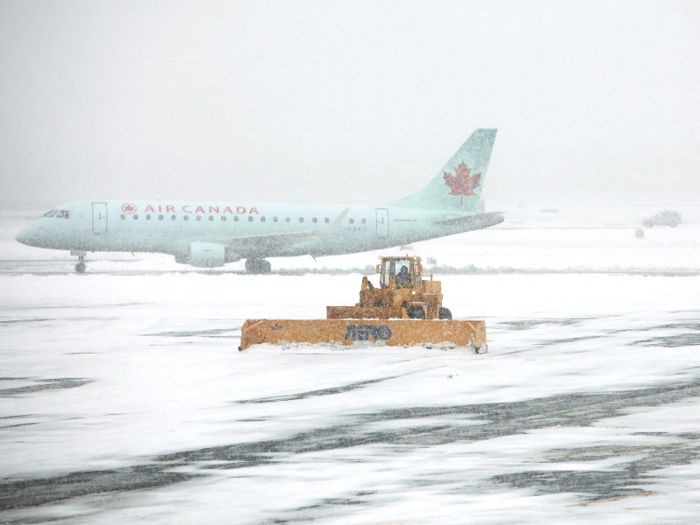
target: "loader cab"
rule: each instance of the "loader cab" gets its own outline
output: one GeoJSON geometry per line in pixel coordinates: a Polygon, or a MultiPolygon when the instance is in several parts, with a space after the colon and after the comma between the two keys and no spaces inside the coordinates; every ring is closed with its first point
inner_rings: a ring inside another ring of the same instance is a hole
{"type": "Polygon", "coordinates": [[[377,270],[380,275],[380,284],[382,288],[390,287],[392,278],[394,278],[395,286],[405,288],[415,288],[421,286],[421,276],[422,268],[419,257],[381,257],[381,265],[378,265],[377,270]]]}

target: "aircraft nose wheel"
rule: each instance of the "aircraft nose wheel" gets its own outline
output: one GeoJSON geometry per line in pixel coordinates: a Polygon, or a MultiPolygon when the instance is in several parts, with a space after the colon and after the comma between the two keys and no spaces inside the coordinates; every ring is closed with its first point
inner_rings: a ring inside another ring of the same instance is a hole
{"type": "Polygon", "coordinates": [[[85,255],[84,252],[73,252],[70,254],[74,255],[78,255],[78,262],[75,266],[75,271],[78,273],[84,273],[86,269],[85,259],[85,255]]]}

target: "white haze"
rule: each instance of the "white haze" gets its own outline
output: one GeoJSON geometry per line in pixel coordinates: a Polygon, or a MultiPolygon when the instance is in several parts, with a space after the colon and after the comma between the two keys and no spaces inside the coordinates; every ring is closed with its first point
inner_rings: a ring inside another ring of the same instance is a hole
{"type": "Polygon", "coordinates": [[[1,1],[0,11],[0,207],[46,206],[84,198],[131,198],[386,202],[420,189],[477,126],[499,128],[484,196],[487,200],[540,201],[642,201],[656,205],[697,200],[700,195],[700,67],[700,11],[696,2],[605,1],[337,2],[1,1]]]}

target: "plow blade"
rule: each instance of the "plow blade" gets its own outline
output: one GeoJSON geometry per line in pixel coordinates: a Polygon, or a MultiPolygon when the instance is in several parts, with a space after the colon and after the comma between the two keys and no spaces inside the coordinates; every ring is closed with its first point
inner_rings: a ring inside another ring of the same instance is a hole
{"type": "Polygon", "coordinates": [[[242,327],[241,350],[257,344],[304,343],[314,344],[331,343],[346,345],[375,343],[380,345],[397,346],[416,346],[420,345],[439,346],[471,347],[478,353],[483,353],[487,350],[485,321],[481,320],[401,320],[375,319],[369,320],[337,319],[305,320],[257,319],[246,321],[242,327]]]}

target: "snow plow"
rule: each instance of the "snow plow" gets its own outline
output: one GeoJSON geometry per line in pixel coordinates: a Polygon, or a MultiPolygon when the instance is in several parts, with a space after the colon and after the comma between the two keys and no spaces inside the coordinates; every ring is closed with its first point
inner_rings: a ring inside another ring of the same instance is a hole
{"type": "Polygon", "coordinates": [[[440,281],[423,280],[420,257],[406,256],[402,257],[381,257],[377,270],[380,275],[379,286],[375,287],[367,277],[363,277],[360,293],[360,302],[353,306],[327,306],[327,319],[307,320],[260,319],[246,321],[242,328],[241,351],[255,344],[327,343],[344,345],[363,344],[381,344],[391,346],[435,346],[443,348],[466,347],[473,348],[476,353],[487,352],[485,321],[481,320],[452,320],[451,311],[442,306],[443,295],[440,281]]]}

